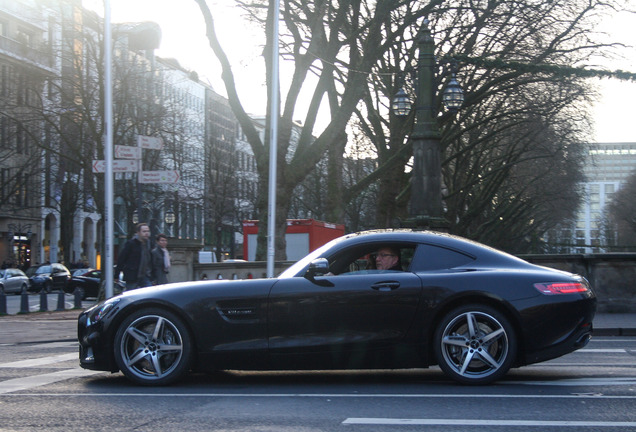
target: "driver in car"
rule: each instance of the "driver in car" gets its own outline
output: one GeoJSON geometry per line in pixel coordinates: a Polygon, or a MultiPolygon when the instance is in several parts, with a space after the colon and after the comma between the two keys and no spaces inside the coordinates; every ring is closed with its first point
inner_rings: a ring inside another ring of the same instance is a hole
{"type": "Polygon", "coordinates": [[[400,264],[399,255],[397,250],[393,248],[389,247],[383,247],[377,251],[375,258],[376,264],[376,268],[379,270],[392,270],[401,271],[403,270],[400,264]]]}

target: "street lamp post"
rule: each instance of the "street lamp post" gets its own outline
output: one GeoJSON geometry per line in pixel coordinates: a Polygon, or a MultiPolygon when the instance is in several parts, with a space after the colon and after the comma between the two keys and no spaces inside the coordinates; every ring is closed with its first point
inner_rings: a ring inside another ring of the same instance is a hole
{"type": "MultiPolygon", "coordinates": [[[[416,101],[415,123],[411,137],[413,148],[413,157],[414,161],[411,180],[411,193],[409,207],[409,218],[402,224],[409,227],[419,229],[426,229],[447,230],[448,224],[443,215],[441,184],[441,157],[440,134],[437,122],[437,111],[435,105],[435,90],[436,86],[435,73],[436,64],[434,54],[435,44],[426,21],[422,27],[418,41],[418,52],[416,88],[417,92],[416,101]]],[[[443,100],[449,110],[456,111],[463,102],[463,93],[455,78],[453,70],[453,76],[443,95],[443,100]]],[[[407,102],[408,98],[401,88],[393,100],[392,106],[395,114],[404,116],[408,114],[410,106],[407,102]]]]}
{"type": "Polygon", "coordinates": [[[164,221],[168,227],[169,231],[169,235],[173,237],[172,228],[172,227],[176,220],[176,217],[174,211],[170,207],[166,212],[165,214],[164,221]]]}

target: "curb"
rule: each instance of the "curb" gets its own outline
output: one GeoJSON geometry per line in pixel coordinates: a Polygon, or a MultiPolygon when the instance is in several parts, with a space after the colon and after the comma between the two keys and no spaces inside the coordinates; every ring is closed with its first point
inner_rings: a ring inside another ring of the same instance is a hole
{"type": "Polygon", "coordinates": [[[55,311],[33,312],[22,314],[6,314],[0,315],[0,322],[15,321],[36,321],[59,320],[76,320],[85,309],[69,309],[62,311],[55,311]]]}

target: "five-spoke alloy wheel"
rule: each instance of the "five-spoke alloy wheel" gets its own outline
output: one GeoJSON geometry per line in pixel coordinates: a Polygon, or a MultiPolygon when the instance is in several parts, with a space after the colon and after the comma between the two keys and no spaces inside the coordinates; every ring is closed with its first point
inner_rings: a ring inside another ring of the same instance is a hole
{"type": "Polygon", "coordinates": [[[465,384],[488,384],[500,378],[508,372],[515,358],[517,349],[517,342],[513,327],[505,316],[495,309],[488,306],[475,304],[463,306],[449,312],[440,322],[435,333],[435,355],[440,368],[451,378],[458,382],[465,384]]]}
{"type": "Polygon", "coordinates": [[[180,318],[166,310],[153,308],[140,310],[132,314],[122,322],[115,336],[115,358],[119,368],[128,378],[137,383],[147,385],[165,385],[173,382],[189,371],[192,354],[191,338],[187,329],[180,318]]]}

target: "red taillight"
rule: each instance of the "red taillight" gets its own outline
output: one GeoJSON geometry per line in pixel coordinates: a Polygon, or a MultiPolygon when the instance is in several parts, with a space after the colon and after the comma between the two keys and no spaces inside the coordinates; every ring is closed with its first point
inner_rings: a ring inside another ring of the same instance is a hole
{"type": "Polygon", "coordinates": [[[565,282],[557,282],[553,283],[538,283],[534,284],[535,288],[542,293],[547,295],[564,294],[584,293],[589,291],[589,287],[585,283],[565,282]]]}

